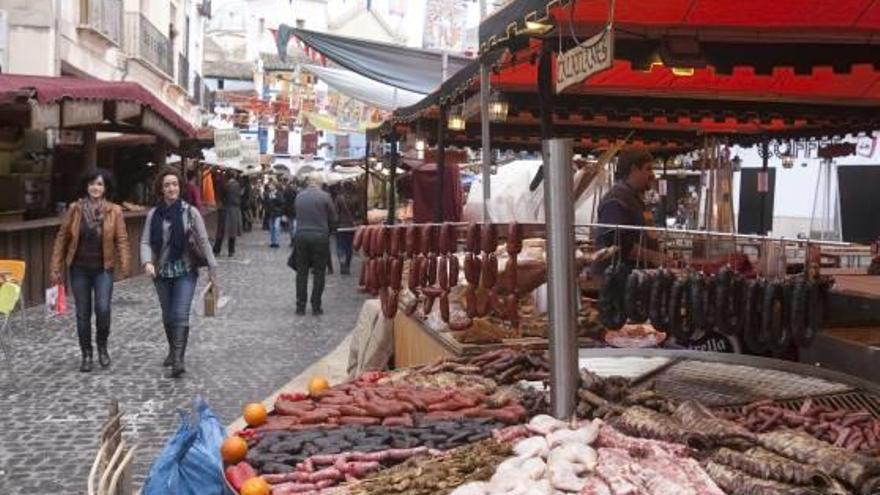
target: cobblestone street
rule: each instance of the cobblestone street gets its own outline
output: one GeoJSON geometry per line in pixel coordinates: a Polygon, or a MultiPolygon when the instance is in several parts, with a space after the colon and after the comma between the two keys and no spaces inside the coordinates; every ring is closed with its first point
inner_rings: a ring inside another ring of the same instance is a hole
{"type": "MultiPolygon", "coordinates": [[[[338,274],[328,275],[324,301],[325,316],[294,316],[294,273],[285,265],[288,248],[269,250],[265,232],[258,230],[239,239],[236,258],[220,257],[220,283],[224,294],[232,298],[215,319],[193,316],[186,375],[177,381],[166,378],[161,363],[167,349],[155,292],[148,278],[140,277],[116,284],[113,300],[113,322],[109,348],[113,363],[107,371],[99,368],[87,375],[78,371],[80,359],[72,308],[65,317],[48,317],[41,307],[28,311],[29,330],[25,333],[18,313],[12,322],[13,376],[6,361],[0,359],[0,422],[0,494],[80,494],[86,491],[85,481],[96,451],[100,426],[106,420],[110,401],[116,399],[125,413],[126,442],[138,444],[134,469],[136,487],[141,486],[150,464],[178,425],[177,407],[187,407],[195,396],[202,394],[225,426],[237,419],[242,403],[262,400],[340,343],[353,327],[363,296],[356,291],[357,275],[342,277],[338,274]]],[[[200,290],[207,278],[204,274],[200,279],[200,290]]]]}

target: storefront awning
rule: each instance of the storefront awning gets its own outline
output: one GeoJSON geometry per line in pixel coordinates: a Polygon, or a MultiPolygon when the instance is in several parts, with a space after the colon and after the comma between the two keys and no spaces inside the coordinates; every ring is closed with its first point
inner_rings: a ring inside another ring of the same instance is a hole
{"type": "MultiPolygon", "coordinates": [[[[159,136],[177,146],[181,139],[196,137],[196,131],[188,122],[142,86],[132,82],[115,82],[66,76],[56,77],[13,75],[0,75],[0,105],[7,106],[14,110],[30,103],[34,108],[27,108],[27,125],[32,128],[65,128],[108,123],[122,128],[129,126],[139,127],[159,136]]],[[[18,119],[17,125],[21,125],[23,121],[18,119]]]]}
{"type": "Polygon", "coordinates": [[[397,88],[368,78],[348,70],[331,68],[314,65],[302,65],[302,69],[315,75],[333,89],[349,97],[384,110],[390,110],[415,104],[426,95],[397,88]]]}
{"type": "MultiPolygon", "coordinates": [[[[347,69],[373,80],[401,89],[418,93],[427,94],[439,87],[443,80],[442,73],[443,54],[437,51],[433,51],[339,36],[296,28],[283,24],[278,27],[276,35],[277,46],[280,57],[285,58],[288,41],[295,37],[330,60],[347,69]]],[[[471,60],[463,56],[447,55],[447,75],[453,75],[471,60]]]]}

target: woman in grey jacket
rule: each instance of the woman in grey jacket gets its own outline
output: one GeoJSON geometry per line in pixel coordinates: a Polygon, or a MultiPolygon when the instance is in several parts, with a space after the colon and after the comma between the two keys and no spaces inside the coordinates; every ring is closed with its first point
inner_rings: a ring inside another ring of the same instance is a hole
{"type": "Polygon", "coordinates": [[[147,214],[141,244],[141,258],[145,272],[153,278],[161,308],[169,352],[163,364],[172,367],[171,377],[177,378],[185,372],[184,359],[189,332],[189,315],[198,277],[198,268],[188,241],[190,236],[196,241],[207,262],[211,282],[217,287],[216,264],[202,216],[197,209],[180,199],[181,179],[174,171],[161,173],[159,180],[163,200],[147,214]]]}

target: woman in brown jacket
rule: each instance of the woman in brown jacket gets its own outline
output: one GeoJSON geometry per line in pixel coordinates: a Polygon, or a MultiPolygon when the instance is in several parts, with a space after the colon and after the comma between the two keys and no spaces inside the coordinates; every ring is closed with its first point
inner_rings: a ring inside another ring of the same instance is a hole
{"type": "Polygon", "coordinates": [[[112,178],[107,170],[99,170],[86,174],[83,180],[80,199],[69,206],[55,241],[51,266],[52,283],[60,283],[63,265],[69,266],[71,287],[76,305],[76,320],[79,342],[82,353],[81,372],[92,371],[92,338],[91,326],[93,295],[98,357],[100,365],[105,368],[111,364],[107,348],[111,319],[111,302],[114,277],[113,272],[117,253],[123,278],[129,274],[130,252],[126,227],[121,208],[106,199],[112,190],[112,178]]]}

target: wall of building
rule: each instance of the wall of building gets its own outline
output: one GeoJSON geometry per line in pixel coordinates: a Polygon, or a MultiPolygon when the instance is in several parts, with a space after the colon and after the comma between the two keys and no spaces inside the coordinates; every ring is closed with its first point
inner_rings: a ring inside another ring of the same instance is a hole
{"type": "Polygon", "coordinates": [[[55,38],[54,10],[55,6],[53,0],[0,0],[0,9],[6,10],[8,14],[8,27],[9,31],[8,46],[9,59],[8,66],[3,68],[3,72],[36,75],[53,75],[57,72],[54,36],[55,38]]]}

